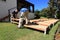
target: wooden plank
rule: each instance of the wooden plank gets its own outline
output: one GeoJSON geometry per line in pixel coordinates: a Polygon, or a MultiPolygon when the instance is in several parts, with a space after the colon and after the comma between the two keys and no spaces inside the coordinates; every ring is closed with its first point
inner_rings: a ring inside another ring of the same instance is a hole
{"type": "Polygon", "coordinates": [[[48,26],[38,25],[24,25],[25,27],[32,28],[38,30],[46,31],[45,30],[46,28],[47,30],[48,26]]]}
{"type": "Polygon", "coordinates": [[[15,18],[11,18],[11,20],[14,20],[19,21],[19,19],[15,18]]]}
{"type": "Polygon", "coordinates": [[[59,20],[50,20],[49,21],[45,21],[43,22],[54,24],[59,20]]]}
{"type": "Polygon", "coordinates": [[[50,26],[52,24],[50,23],[46,22],[48,23],[44,22],[36,22],[37,24],[46,26],[50,26]]]}
{"type": "Polygon", "coordinates": [[[18,24],[18,22],[12,21],[12,23],[18,24]]]}

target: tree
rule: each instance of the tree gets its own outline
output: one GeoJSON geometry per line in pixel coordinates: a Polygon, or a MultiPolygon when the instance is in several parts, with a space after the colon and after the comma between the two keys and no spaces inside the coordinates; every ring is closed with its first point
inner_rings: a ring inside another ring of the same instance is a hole
{"type": "Polygon", "coordinates": [[[42,9],[40,13],[40,15],[44,17],[49,17],[47,18],[51,17],[52,14],[51,13],[49,7],[42,9]]]}
{"type": "Polygon", "coordinates": [[[55,17],[54,15],[57,15],[55,13],[56,9],[57,9],[55,4],[57,3],[55,1],[57,0],[49,0],[49,2],[50,12],[52,13],[52,17],[56,18],[55,17]]]}
{"type": "Polygon", "coordinates": [[[34,18],[40,18],[40,13],[39,15],[40,11],[38,10],[37,10],[34,12],[36,17],[34,18]]]}

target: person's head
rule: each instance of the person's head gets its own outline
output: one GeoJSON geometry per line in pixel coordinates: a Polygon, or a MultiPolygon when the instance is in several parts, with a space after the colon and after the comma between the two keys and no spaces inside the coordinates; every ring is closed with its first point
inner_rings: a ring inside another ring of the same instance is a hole
{"type": "Polygon", "coordinates": [[[13,11],[12,14],[17,14],[18,12],[17,8],[16,10],[13,11]]]}
{"type": "Polygon", "coordinates": [[[15,11],[16,12],[18,12],[17,8],[15,11]]]}

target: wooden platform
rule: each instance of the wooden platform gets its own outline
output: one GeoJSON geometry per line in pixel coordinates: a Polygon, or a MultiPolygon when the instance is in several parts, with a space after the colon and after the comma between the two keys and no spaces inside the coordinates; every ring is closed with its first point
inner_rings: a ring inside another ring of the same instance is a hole
{"type": "MultiPolygon", "coordinates": [[[[48,19],[42,18],[44,19],[38,19],[30,20],[30,23],[27,25],[23,25],[26,27],[38,30],[44,31],[44,34],[46,34],[48,27],[49,29],[51,25],[55,26],[53,25],[58,21],[60,20],[56,19],[48,19]]],[[[13,22],[11,23],[15,23],[19,24],[19,22],[14,22],[14,20],[19,21],[21,20],[12,18],[13,22]]]]}
{"type": "Polygon", "coordinates": [[[35,25],[33,24],[29,25],[31,24],[25,25],[24,24],[25,27],[32,28],[38,30],[44,31],[44,34],[46,34],[48,28],[50,28],[50,26],[52,23],[54,27],[54,24],[59,20],[57,19],[50,19],[52,20],[48,19],[34,19],[36,20],[31,20],[29,21],[37,24],[35,25]],[[43,20],[43,21],[42,22],[42,20],[43,20]]]}

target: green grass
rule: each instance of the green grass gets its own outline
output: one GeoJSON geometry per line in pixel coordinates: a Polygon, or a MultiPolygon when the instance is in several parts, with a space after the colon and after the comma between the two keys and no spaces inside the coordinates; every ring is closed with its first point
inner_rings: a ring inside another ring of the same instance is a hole
{"type": "Polygon", "coordinates": [[[53,40],[54,38],[55,33],[59,23],[60,23],[59,21],[55,26],[50,29],[49,34],[45,35],[41,32],[35,30],[31,30],[26,28],[20,29],[17,28],[17,25],[7,22],[8,23],[4,22],[0,22],[0,40],[53,40]]]}

